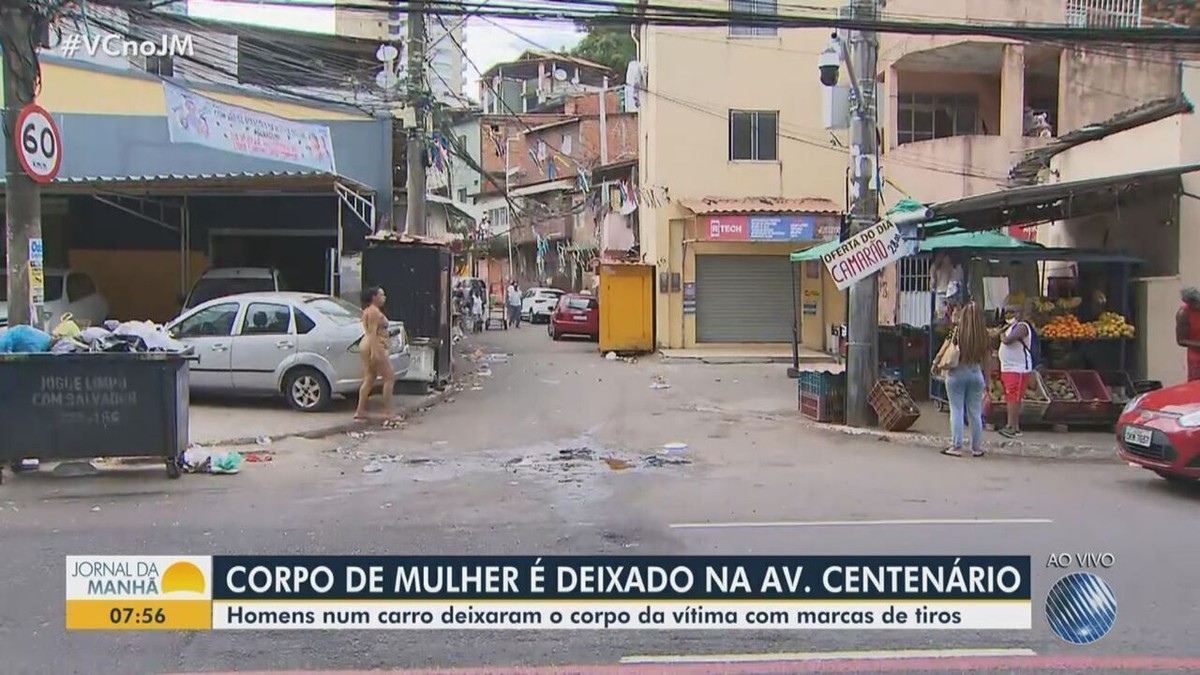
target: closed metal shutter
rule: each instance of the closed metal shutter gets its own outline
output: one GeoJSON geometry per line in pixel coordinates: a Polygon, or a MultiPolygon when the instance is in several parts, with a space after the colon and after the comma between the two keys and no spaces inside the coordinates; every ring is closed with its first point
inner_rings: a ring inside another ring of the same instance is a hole
{"type": "Polygon", "coordinates": [[[696,255],[696,296],[697,342],[790,342],[793,338],[793,324],[795,320],[794,300],[792,287],[794,272],[788,256],[772,255],[696,255]]]}

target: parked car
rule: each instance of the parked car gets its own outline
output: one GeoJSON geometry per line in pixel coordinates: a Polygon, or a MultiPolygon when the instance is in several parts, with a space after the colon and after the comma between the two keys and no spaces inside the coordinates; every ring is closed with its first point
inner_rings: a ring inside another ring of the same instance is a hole
{"type": "Polygon", "coordinates": [[[1122,459],[1152,471],[1168,480],[1192,482],[1200,479],[1200,380],[1145,393],[1135,397],[1126,405],[1117,423],[1116,432],[1120,455],[1122,459]]]}
{"type": "Polygon", "coordinates": [[[217,268],[206,271],[193,285],[186,297],[181,300],[182,311],[187,311],[213,299],[244,293],[279,292],[287,289],[278,271],[270,268],[248,267],[217,268]]]}
{"type": "Polygon", "coordinates": [[[564,336],[571,335],[591,338],[595,340],[599,340],[599,305],[597,300],[594,296],[578,294],[565,294],[559,300],[554,312],[551,316],[548,326],[548,334],[554,340],[559,340],[564,336]]]}
{"type": "MultiPolygon", "coordinates": [[[[81,271],[56,269],[45,269],[44,274],[44,299],[43,314],[40,318],[49,331],[56,326],[63,314],[69,313],[80,326],[93,326],[102,324],[108,317],[108,303],[89,275],[81,271]]],[[[0,326],[7,326],[8,310],[8,282],[6,274],[0,273],[0,326]]]]}
{"type": "Polygon", "coordinates": [[[549,322],[551,316],[554,312],[559,299],[564,295],[563,291],[551,288],[530,288],[523,293],[521,310],[523,319],[531,323],[537,323],[542,320],[549,322]]]}
{"type": "MultiPolygon", "coordinates": [[[[360,309],[342,299],[320,294],[281,292],[276,293],[249,293],[210,300],[187,312],[165,327],[173,337],[193,347],[198,358],[190,367],[190,389],[195,392],[221,395],[282,396],[293,409],[307,413],[327,409],[334,395],[356,394],[362,382],[360,344],[363,337],[360,309]]],[[[408,338],[402,322],[390,323],[389,359],[399,380],[406,374],[411,360],[408,338]]]]}

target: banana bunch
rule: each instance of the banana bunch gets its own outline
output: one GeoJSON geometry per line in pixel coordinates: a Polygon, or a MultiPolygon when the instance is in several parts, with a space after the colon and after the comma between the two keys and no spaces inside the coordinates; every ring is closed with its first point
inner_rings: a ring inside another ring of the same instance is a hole
{"type": "Polygon", "coordinates": [[[1054,301],[1044,297],[1041,297],[1034,301],[1033,306],[1035,311],[1040,314],[1046,314],[1050,313],[1055,309],[1056,305],[1054,301]]]}
{"type": "Polygon", "coordinates": [[[1078,297],[1069,297],[1060,299],[1057,303],[1057,306],[1061,309],[1069,311],[1072,311],[1079,308],[1082,304],[1082,298],[1078,297]]]}

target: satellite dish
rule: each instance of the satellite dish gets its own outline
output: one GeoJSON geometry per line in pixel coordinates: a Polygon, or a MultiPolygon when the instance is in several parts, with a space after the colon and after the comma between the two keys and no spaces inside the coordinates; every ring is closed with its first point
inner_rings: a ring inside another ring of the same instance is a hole
{"type": "Polygon", "coordinates": [[[560,81],[566,81],[568,78],[568,74],[566,70],[561,68],[559,68],[554,71],[553,76],[555,80],[560,81]]]}
{"type": "Polygon", "coordinates": [[[397,86],[399,79],[395,73],[386,70],[377,74],[375,80],[378,87],[385,90],[392,89],[397,86]]]}

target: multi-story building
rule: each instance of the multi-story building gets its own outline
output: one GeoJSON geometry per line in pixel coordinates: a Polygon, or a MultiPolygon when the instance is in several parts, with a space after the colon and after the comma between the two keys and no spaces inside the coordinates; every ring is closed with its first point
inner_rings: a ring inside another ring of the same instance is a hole
{"type": "MultiPolygon", "coordinates": [[[[428,15],[426,19],[427,81],[436,98],[451,105],[463,102],[466,68],[466,60],[463,52],[466,42],[465,17],[428,15]]],[[[358,0],[352,3],[339,1],[334,4],[333,28],[336,35],[374,40],[380,42],[391,41],[403,44],[407,41],[407,9],[402,3],[390,3],[383,0],[358,0]],[[377,4],[380,9],[367,9],[377,4]],[[352,7],[339,6],[348,4],[352,7]]]]}
{"type": "Polygon", "coordinates": [[[506,115],[548,112],[561,108],[567,98],[600,91],[610,84],[615,84],[614,73],[607,67],[576,57],[548,52],[529,50],[513,61],[494,65],[481,74],[479,85],[482,112],[489,115],[506,115]]]}
{"type": "MultiPolygon", "coordinates": [[[[1036,169],[1032,175],[1013,169],[1025,157],[1034,157],[1072,131],[1104,122],[1116,113],[1179,92],[1178,62],[1165,46],[1140,51],[1107,45],[1091,48],[1049,43],[1029,43],[973,36],[880,35],[880,118],[886,198],[910,197],[927,204],[989,193],[1038,180],[1036,169]]],[[[1135,27],[1141,24],[1139,0],[1029,0],[1018,3],[999,3],[982,0],[891,0],[885,11],[898,17],[927,16],[953,23],[1060,25],[1065,24],[1104,27],[1135,27]]],[[[880,322],[922,326],[930,323],[929,261],[910,257],[882,272],[880,322]]],[[[1016,223],[1007,232],[1019,238],[1035,239],[1036,229],[1016,223]]]]}
{"type": "MultiPolygon", "coordinates": [[[[643,260],[657,266],[656,341],[663,348],[688,348],[751,343],[778,344],[778,352],[795,337],[797,312],[802,311],[798,329],[805,347],[825,350],[830,325],[844,322],[844,298],[820,264],[806,266],[797,283],[789,253],[838,236],[845,199],[848,154],[839,141],[823,129],[822,88],[816,73],[816,57],[829,41],[829,32],[735,25],[709,28],[647,26],[641,31],[639,56],[644,78],[639,104],[640,244],[643,260]]],[[[776,13],[777,3],[698,0],[695,5],[712,9],[776,13]]],[[[808,3],[834,8],[838,3],[822,0],[808,3]]]]}

